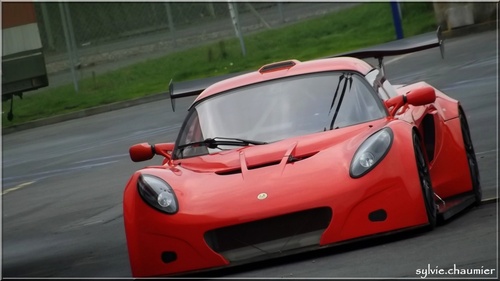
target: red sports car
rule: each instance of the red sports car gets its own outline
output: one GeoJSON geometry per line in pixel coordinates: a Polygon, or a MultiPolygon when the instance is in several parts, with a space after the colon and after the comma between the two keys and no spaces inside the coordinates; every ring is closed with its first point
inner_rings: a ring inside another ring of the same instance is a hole
{"type": "Polygon", "coordinates": [[[171,98],[198,95],[188,112],[175,143],[140,144],[130,147],[130,156],[135,162],[150,159],[156,154],[164,157],[162,165],[146,167],[133,174],[126,187],[124,195],[124,218],[129,255],[133,277],[172,275],[217,268],[285,255],[385,233],[420,227],[433,228],[440,215],[445,220],[468,206],[481,203],[481,194],[478,167],[465,115],[460,103],[424,82],[395,87],[384,77],[383,68],[372,66],[358,57],[393,55],[439,46],[441,40],[415,42],[401,41],[394,46],[354,52],[344,56],[302,62],[291,60],[265,65],[256,71],[220,81],[204,88],[180,92],[171,87],[171,98]]]}

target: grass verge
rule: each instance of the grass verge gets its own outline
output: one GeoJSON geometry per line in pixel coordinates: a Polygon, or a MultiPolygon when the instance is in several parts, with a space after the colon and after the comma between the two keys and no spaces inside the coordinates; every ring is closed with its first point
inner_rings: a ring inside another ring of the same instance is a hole
{"type": "MultiPolygon", "coordinates": [[[[390,4],[386,3],[364,3],[352,8],[281,28],[245,35],[246,56],[242,55],[239,41],[235,38],[170,54],[160,58],[143,62],[114,71],[79,81],[80,92],[76,93],[72,84],[45,90],[35,94],[26,93],[22,101],[15,97],[14,120],[8,121],[6,117],[11,102],[2,102],[2,127],[4,128],[34,120],[71,112],[106,104],[137,98],[166,91],[169,80],[181,81],[255,69],[267,63],[288,59],[308,60],[395,40],[395,33],[390,4]]],[[[402,8],[404,37],[408,37],[435,30],[436,24],[432,3],[418,2],[403,2],[402,8]]]]}

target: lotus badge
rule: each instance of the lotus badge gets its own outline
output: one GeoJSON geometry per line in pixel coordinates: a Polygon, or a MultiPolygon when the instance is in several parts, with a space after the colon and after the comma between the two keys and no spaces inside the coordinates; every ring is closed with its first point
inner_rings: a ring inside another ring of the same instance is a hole
{"type": "Polygon", "coordinates": [[[257,199],[262,200],[266,199],[268,195],[265,193],[260,193],[257,197],[257,199]]]}

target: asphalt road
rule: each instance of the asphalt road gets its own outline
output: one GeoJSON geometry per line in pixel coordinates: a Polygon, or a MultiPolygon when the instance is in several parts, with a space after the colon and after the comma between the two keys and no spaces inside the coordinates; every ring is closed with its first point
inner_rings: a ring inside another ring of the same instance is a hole
{"type": "MultiPolygon", "coordinates": [[[[151,143],[173,141],[185,115],[185,111],[192,99],[186,99],[177,101],[177,113],[172,113],[169,99],[9,134],[3,137],[2,190],[2,277],[130,277],[121,206],[124,186],[132,173],[143,166],[162,162],[159,158],[141,163],[134,163],[129,160],[128,149],[131,144],[147,141],[151,143]]],[[[480,206],[465,213],[456,219],[428,233],[413,233],[345,247],[340,247],[240,268],[220,273],[226,276],[247,277],[419,277],[416,270],[430,268],[495,269],[494,274],[481,276],[498,278],[498,207],[495,203],[480,206]]],[[[498,197],[498,180],[497,135],[498,131],[497,42],[496,31],[452,39],[446,41],[446,58],[442,60],[437,49],[386,59],[386,76],[395,84],[425,80],[461,101],[468,117],[480,167],[484,198],[498,197]]]]}

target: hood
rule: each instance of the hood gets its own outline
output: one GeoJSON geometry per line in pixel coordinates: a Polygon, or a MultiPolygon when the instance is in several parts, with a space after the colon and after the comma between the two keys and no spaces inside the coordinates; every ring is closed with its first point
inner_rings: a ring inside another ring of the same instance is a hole
{"type": "Polygon", "coordinates": [[[248,146],[206,155],[176,160],[174,164],[178,165],[183,168],[196,172],[205,172],[221,174],[241,173],[248,170],[269,166],[278,165],[284,165],[291,162],[300,161],[309,158],[322,151],[332,149],[353,150],[352,154],[359,146],[370,134],[383,127],[385,120],[378,120],[380,121],[371,122],[348,127],[291,138],[264,145],[248,146]]]}

